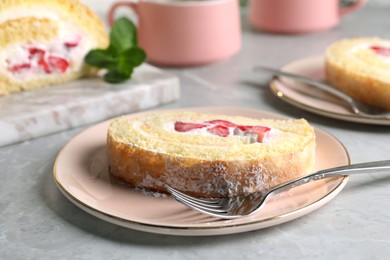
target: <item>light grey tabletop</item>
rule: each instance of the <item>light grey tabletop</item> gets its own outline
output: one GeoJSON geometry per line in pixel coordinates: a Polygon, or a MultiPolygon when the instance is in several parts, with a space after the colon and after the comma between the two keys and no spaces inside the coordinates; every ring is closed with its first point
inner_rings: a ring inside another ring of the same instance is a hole
{"type": "MultiPolygon", "coordinates": [[[[88,126],[84,126],[22,143],[0,148],[1,179],[0,184],[0,259],[198,259],[314,259],[388,259],[390,254],[390,176],[369,174],[351,177],[348,183],[338,196],[321,208],[296,220],[265,229],[238,234],[210,237],[185,237],[151,234],[124,228],[101,220],[83,211],[66,199],[57,188],[53,179],[53,164],[58,153],[65,144],[88,126]]],[[[253,66],[260,63],[277,67],[300,58],[323,53],[326,46],[340,38],[358,36],[378,36],[390,39],[390,7],[367,7],[344,18],[340,26],[329,31],[303,35],[273,35],[253,31],[243,17],[243,46],[239,54],[226,61],[206,66],[181,69],[165,69],[181,78],[182,96],[179,101],[162,107],[167,108],[202,106],[231,106],[246,107],[278,113],[292,117],[305,117],[315,126],[331,133],[345,145],[354,163],[386,159],[390,156],[390,127],[345,122],[316,115],[292,106],[280,100],[271,93],[267,85],[268,78],[250,71],[253,66]]]]}

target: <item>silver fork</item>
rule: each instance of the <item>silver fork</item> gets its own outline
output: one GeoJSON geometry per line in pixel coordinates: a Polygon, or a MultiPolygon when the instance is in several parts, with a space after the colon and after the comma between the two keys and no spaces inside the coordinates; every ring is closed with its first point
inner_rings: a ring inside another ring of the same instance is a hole
{"type": "Polygon", "coordinates": [[[259,66],[254,67],[254,70],[260,70],[264,71],[269,72],[275,75],[288,77],[294,80],[308,84],[318,88],[331,94],[339,98],[345,102],[351,108],[352,112],[359,116],[371,118],[382,119],[390,119],[390,112],[384,110],[377,107],[365,104],[358,101],[354,99],[348,95],[329,85],[325,83],[309,78],[300,75],[287,72],[259,65],[259,66]]]}
{"type": "Polygon", "coordinates": [[[194,197],[186,194],[166,185],[165,187],[176,200],[191,208],[211,216],[227,219],[232,219],[247,216],[259,211],[271,196],[306,183],[334,176],[343,176],[361,173],[382,173],[386,172],[390,173],[390,160],[386,160],[382,161],[379,161],[355,164],[322,170],[312,174],[280,185],[261,192],[254,193],[246,195],[223,198],[213,198],[209,199],[194,197]]]}

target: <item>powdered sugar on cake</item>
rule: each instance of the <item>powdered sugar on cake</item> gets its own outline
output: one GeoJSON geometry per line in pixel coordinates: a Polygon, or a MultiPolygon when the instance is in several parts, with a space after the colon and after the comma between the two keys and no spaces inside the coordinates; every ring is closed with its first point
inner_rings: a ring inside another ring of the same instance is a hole
{"type": "MultiPolygon", "coordinates": [[[[163,187],[167,184],[181,191],[200,192],[206,194],[216,193],[225,196],[231,196],[237,194],[247,194],[269,189],[273,185],[282,181],[279,176],[272,174],[264,165],[260,163],[252,165],[251,169],[247,169],[245,176],[245,180],[237,181],[234,177],[234,175],[238,176],[243,174],[243,172],[237,172],[233,175],[225,173],[229,171],[223,163],[216,162],[210,167],[198,168],[196,172],[192,171],[191,181],[183,181],[185,175],[187,174],[185,169],[171,165],[169,167],[169,172],[181,172],[182,178],[178,178],[179,175],[175,174],[169,174],[163,175],[158,178],[147,174],[138,185],[138,190],[153,196],[158,196],[161,194],[154,192],[148,193],[147,187],[163,187]],[[211,178],[206,176],[214,176],[211,178]],[[203,181],[207,178],[207,182],[203,181]]],[[[243,162],[238,161],[234,163],[238,169],[242,166],[243,162]]]]}

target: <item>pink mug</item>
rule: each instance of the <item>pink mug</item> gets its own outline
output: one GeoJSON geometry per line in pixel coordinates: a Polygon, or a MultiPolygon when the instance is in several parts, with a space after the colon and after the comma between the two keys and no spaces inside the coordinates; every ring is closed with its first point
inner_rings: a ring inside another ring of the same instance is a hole
{"type": "Polygon", "coordinates": [[[120,7],[126,7],[132,9],[135,13],[138,19],[138,36],[139,44],[147,53],[148,61],[157,64],[171,66],[190,66],[211,63],[225,59],[238,52],[241,46],[241,26],[238,0],[181,1],[175,0],[141,0],[137,2],[131,1],[118,1],[112,5],[108,13],[108,21],[110,25],[113,23],[116,11],[120,7]]]}
{"type": "Polygon", "coordinates": [[[340,0],[250,0],[249,13],[249,22],[254,28],[269,32],[282,33],[302,33],[319,31],[328,29],[334,27],[339,23],[341,16],[346,14],[363,6],[366,0],[358,0],[346,7],[341,7],[340,0]]]}

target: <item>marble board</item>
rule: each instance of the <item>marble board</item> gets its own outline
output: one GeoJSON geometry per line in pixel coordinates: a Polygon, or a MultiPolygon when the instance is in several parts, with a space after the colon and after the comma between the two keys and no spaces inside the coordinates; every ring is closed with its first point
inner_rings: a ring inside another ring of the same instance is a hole
{"type": "Polygon", "coordinates": [[[100,121],[128,113],[134,112],[177,100],[180,96],[180,83],[177,77],[148,64],[143,64],[135,70],[131,80],[120,84],[107,84],[100,78],[85,78],[56,86],[38,90],[15,93],[0,98],[0,147],[76,127],[100,121]]]}

